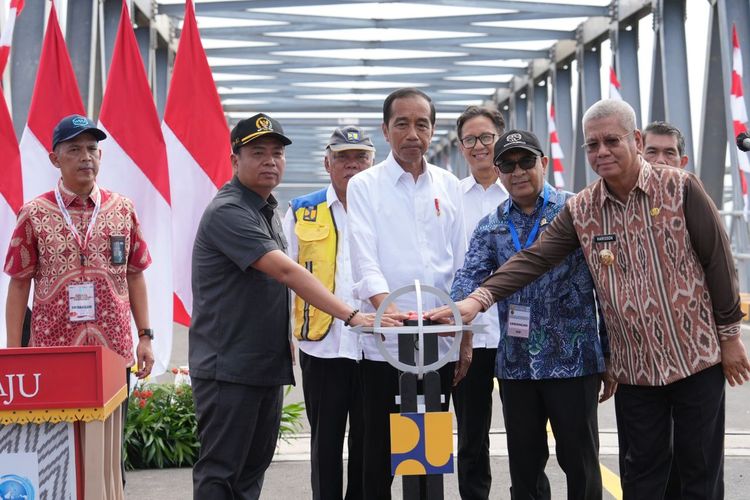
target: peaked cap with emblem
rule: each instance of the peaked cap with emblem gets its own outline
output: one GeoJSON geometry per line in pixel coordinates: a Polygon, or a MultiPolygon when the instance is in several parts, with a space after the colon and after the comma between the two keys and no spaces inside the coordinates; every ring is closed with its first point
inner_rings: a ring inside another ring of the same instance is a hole
{"type": "Polygon", "coordinates": [[[543,156],[544,154],[538,139],[532,132],[514,129],[502,134],[494,146],[494,153],[493,160],[496,165],[499,162],[500,158],[504,153],[513,149],[525,149],[538,155],[543,156]]]}
{"type": "Polygon", "coordinates": [[[340,128],[336,128],[332,134],[326,147],[332,151],[356,150],[375,151],[375,148],[370,138],[364,130],[355,126],[347,126],[340,128]]]}
{"type": "Polygon", "coordinates": [[[259,113],[249,118],[239,121],[231,131],[231,143],[233,152],[236,154],[242,146],[244,146],[257,139],[270,135],[278,138],[285,146],[293,143],[289,138],[285,136],[281,125],[278,121],[263,113],[259,113]]]}
{"type": "Polygon", "coordinates": [[[60,143],[71,140],[83,133],[89,133],[93,135],[98,142],[107,138],[106,133],[99,129],[94,122],[85,116],[74,114],[63,118],[58,122],[53,131],[52,150],[60,143]]]}

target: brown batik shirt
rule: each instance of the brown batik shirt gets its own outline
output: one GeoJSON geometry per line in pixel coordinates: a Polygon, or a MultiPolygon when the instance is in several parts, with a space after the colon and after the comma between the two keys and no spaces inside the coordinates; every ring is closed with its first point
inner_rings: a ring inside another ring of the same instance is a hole
{"type": "Polygon", "coordinates": [[[651,165],[641,159],[641,169],[637,183],[624,203],[612,196],[601,178],[573,197],[532,247],[518,254],[481,285],[496,301],[506,297],[564,259],[573,249],[582,248],[595,283],[610,339],[611,362],[615,377],[620,383],[651,386],[666,385],[721,362],[719,339],[738,335],[741,317],[738,282],[728,238],[716,208],[695,176],[679,169],[651,165]]]}

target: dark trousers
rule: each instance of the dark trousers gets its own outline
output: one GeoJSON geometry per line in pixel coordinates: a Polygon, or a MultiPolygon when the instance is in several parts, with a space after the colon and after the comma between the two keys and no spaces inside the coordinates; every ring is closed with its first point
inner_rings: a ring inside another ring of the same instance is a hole
{"type": "MultiPolygon", "coordinates": [[[[364,421],[365,425],[364,434],[363,491],[365,499],[386,500],[391,498],[391,485],[394,478],[391,474],[390,453],[390,413],[398,413],[399,409],[395,402],[395,397],[399,392],[399,371],[383,361],[362,360],[360,364],[363,394],[364,421]]],[[[446,396],[442,410],[447,412],[454,367],[454,363],[449,363],[438,370],[441,380],[441,392],[446,396]]]]}
{"type": "Polygon", "coordinates": [[[516,380],[502,379],[501,386],[504,419],[506,428],[513,499],[551,499],[549,483],[544,471],[549,454],[547,443],[546,422],[550,422],[555,439],[557,461],[566,475],[568,499],[602,500],[602,483],[598,457],[599,448],[597,410],[600,375],[594,375],[564,379],[526,380],[516,380]]]}
{"type": "Polygon", "coordinates": [[[489,446],[489,433],[492,416],[492,400],[494,385],[495,360],[497,349],[474,348],[472,360],[466,376],[453,390],[453,399],[457,422],[458,434],[458,479],[460,496],[463,500],[488,498],[492,480],[490,467],[489,446]]]}
{"type": "Polygon", "coordinates": [[[674,454],[680,475],[682,499],[722,499],[724,494],[723,466],[725,414],[725,381],[721,365],[716,365],[684,379],[665,386],[650,387],[620,384],[615,397],[618,422],[618,433],[624,433],[628,448],[622,460],[621,480],[624,500],[636,500],[663,499],[674,454]]]}
{"type": "Polygon", "coordinates": [[[342,456],[347,417],[349,421],[347,485],[345,499],[362,499],[362,476],[363,434],[362,395],[359,377],[359,366],[355,360],[340,358],[324,359],[309,355],[299,350],[306,413],[311,427],[311,481],[314,500],[341,500],[343,489],[343,463],[342,456]]]}
{"type": "Polygon", "coordinates": [[[273,457],[278,437],[283,399],[283,386],[252,386],[192,377],[192,384],[199,438],[201,446],[199,457],[193,468],[194,498],[218,500],[255,500],[259,498],[265,472],[273,457]]]}
{"type": "MultiPolygon", "coordinates": [[[[679,470],[674,455],[672,458],[669,476],[663,500],[681,500],[681,486],[679,474],[679,470]]],[[[618,432],[619,464],[619,470],[622,472],[625,468],[624,460],[627,453],[628,443],[624,432],[618,432]]],[[[615,414],[618,422],[622,418],[619,414],[619,407],[616,403],[615,408],[615,414]]]]}

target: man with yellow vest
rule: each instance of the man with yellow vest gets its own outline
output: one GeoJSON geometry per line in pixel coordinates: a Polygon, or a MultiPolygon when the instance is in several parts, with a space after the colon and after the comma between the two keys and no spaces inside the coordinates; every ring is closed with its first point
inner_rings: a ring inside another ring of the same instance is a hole
{"type": "MultiPolygon", "coordinates": [[[[296,295],[293,304],[293,333],[298,343],[306,411],[311,427],[311,480],[314,499],[357,499],[362,497],[362,442],[363,420],[358,361],[362,357],[358,335],[350,332],[343,322],[317,309],[296,295]],[[347,416],[349,420],[347,488],[344,497],[342,455],[347,416]]],[[[373,164],[375,147],[362,128],[348,126],[334,130],[326,148],[325,167],[332,181],[326,188],[292,200],[284,220],[284,231],[289,243],[288,250],[290,257],[306,268],[343,302],[352,303],[352,281],[347,229],[346,190],[350,178],[373,164]]]]}

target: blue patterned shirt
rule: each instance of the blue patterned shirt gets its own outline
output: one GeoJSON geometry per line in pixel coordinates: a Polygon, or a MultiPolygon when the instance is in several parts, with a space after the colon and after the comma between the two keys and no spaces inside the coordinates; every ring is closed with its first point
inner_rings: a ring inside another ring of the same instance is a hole
{"type": "MultiPolygon", "coordinates": [[[[500,332],[500,337],[496,359],[496,374],[497,378],[520,380],[529,379],[570,378],[604,372],[604,352],[608,352],[608,343],[603,321],[597,327],[597,311],[593,282],[581,248],[567,257],[562,263],[504,300],[497,303],[500,332]],[[508,336],[508,304],[518,304],[531,307],[530,331],[528,338],[508,336]]],[[[509,200],[481,220],[474,231],[464,265],[455,275],[451,295],[454,300],[463,300],[490,275],[516,253],[508,222],[509,217],[517,231],[520,244],[525,244],[543,206],[543,190],[533,214],[527,215],[509,200]]],[[[545,230],[548,224],[563,208],[567,199],[574,195],[545,184],[548,195],[548,202],[541,219],[538,234],[545,230]]]]}

